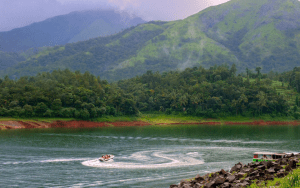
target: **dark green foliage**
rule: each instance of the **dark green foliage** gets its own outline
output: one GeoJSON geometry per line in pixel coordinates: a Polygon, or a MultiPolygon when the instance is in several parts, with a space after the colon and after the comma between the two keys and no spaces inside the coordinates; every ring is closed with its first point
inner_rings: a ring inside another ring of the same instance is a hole
{"type": "Polygon", "coordinates": [[[8,68],[13,66],[22,61],[23,61],[27,60],[21,55],[17,53],[9,52],[2,52],[2,50],[0,47],[0,70],[4,70],[8,68]]]}
{"type": "Polygon", "coordinates": [[[51,73],[43,73],[39,74],[35,77],[22,77],[17,80],[11,80],[7,77],[0,82],[0,116],[23,117],[61,117],[70,118],[74,117],[80,119],[87,119],[100,117],[106,114],[111,115],[121,114],[134,115],[139,112],[131,95],[123,95],[121,89],[113,85],[109,85],[107,81],[103,81],[87,72],[83,74],[77,71],[74,73],[68,70],[61,71],[59,70],[51,73]]]}
{"type": "Polygon", "coordinates": [[[269,79],[254,82],[244,81],[240,75],[236,76],[234,66],[230,69],[226,66],[215,66],[207,70],[201,67],[188,68],[182,72],[173,71],[160,74],[149,71],[144,75],[127,80],[122,80],[118,82],[119,87],[123,89],[125,93],[133,95],[139,110],[152,111],[164,111],[161,109],[166,109],[164,113],[169,114],[180,112],[187,114],[205,117],[209,118],[213,118],[230,115],[258,116],[264,114],[271,114],[275,112],[278,114],[287,114],[289,106],[282,96],[278,95],[276,91],[271,85],[272,81],[269,79]]]}
{"type": "MultiPolygon", "coordinates": [[[[268,114],[273,117],[291,115],[297,119],[299,114],[298,109],[299,102],[296,98],[296,104],[291,111],[289,106],[283,95],[278,95],[272,84],[271,78],[257,79],[250,82],[248,78],[242,77],[245,73],[238,75],[234,74],[236,70],[234,64],[229,70],[228,66],[223,65],[221,66],[215,66],[208,69],[201,67],[188,68],[181,72],[177,71],[164,72],[163,74],[156,72],[149,71],[141,76],[126,80],[121,80],[116,83],[110,84],[106,81],[96,77],[87,72],[83,74],[77,71],[73,72],[66,70],[62,71],[58,70],[51,73],[41,73],[34,77],[22,77],[17,80],[11,80],[7,77],[0,81],[0,116],[23,117],[60,117],[84,119],[86,120],[109,115],[115,116],[126,115],[136,115],[141,111],[164,112],[167,114],[182,114],[199,116],[209,118],[214,118],[230,116],[248,116],[253,117],[268,114]]],[[[273,75],[273,79],[277,79],[290,80],[290,84],[295,87],[298,71],[298,67],[291,72],[273,75]]]]}

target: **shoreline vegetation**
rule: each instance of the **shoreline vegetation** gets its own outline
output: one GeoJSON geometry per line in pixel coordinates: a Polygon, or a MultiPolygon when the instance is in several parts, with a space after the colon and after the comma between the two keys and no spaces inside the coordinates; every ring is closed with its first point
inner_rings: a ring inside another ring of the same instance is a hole
{"type": "Polygon", "coordinates": [[[228,117],[221,119],[204,118],[195,116],[174,115],[156,114],[144,114],[139,116],[121,116],[117,117],[111,116],[103,117],[89,120],[85,120],[70,118],[39,118],[41,117],[33,118],[9,118],[11,117],[4,118],[0,118],[0,130],[11,129],[21,129],[44,128],[87,128],[110,127],[119,127],[142,126],[154,126],[177,125],[220,125],[225,126],[236,125],[279,126],[283,125],[298,126],[300,125],[300,121],[296,120],[293,120],[293,118],[273,118],[265,116],[263,117],[250,118],[248,117],[228,117]]]}
{"type": "Polygon", "coordinates": [[[110,119],[136,116],[137,118],[146,117],[148,113],[161,115],[184,116],[179,118],[196,120],[205,118],[209,119],[226,120],[230,118],[246,121],[250,119],[279,121],[284,120],[300,120],[300,76],[300,68],[296,68],[292,71],[283,73],[274,73],[262,74],[258,66],[256,74],[247,69],[245,73],[237,74],[235,63],[230,68],[226,65],[212,67],[208,69],[201,67],[188,68],[183,71],[157,72],[148,71],[144,74],[130,79],[110,83],[86,72],[82,74],[78,71],[73,72],[69,70],[57,70],[50,73],[46,72],[41,73],[34,77],[23,77],[12,80],[7,76],[0,80],[0,117],[8,117],[29,119],[40,118],[68,118],[86,121],[106,121],[110,119]]]}

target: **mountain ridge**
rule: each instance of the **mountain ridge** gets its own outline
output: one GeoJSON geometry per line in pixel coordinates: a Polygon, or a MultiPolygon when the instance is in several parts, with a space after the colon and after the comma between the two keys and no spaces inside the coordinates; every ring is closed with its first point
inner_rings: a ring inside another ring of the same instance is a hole
{"type": "Polygon", "coordinates": [[[69,14],[52,17],[40,22],[37,22],[21,28],[17,28],[10,31],[0,32],[0,42],[2,51],[11,52],[16,52],[25,51],[31,48],[35,48],[47,46],[63,45],[72,42],[76,42],[92,38],[114,34],[121,31],[126,28],[146,22],[140,18],[129,15],[129,14],[120,12],[118,13],[113,10],[90,10],[88,11],[78,11],[69,13],[69,14]],[[96,29],[102,28],[102,32],[93,31],[94,28],[90,26],[98,21],[101,21],[102,25],[97,25],[96,29]],[[83,30],[87,30],[84,36],[78,36],[83,30]]]}
{"type": "Polygon", "coordinates": [[[110,81],[133,77],[144,73],[148,70],[164,72],[178,69],[182,70],[188,67],[201,66],[207,68],[211,66],[225,64],[229,66],[235,63],[239,71],[247,69],[253,70],[257,67],[262,67],[262,72],[275,71],[280,72],[290,70],[299,65],[300,53],[300,19],[300,3],[296,0],[255,0],[251,1],[243,0],[233,0],[226,3],[208,8],[183,20],[168,22],[153,21],[133,27],[115,35],[107,37],[102,37],[54,48],[65,48],[61,51],[56,51],[30,59],[6,71],[12,77],[18,77],[24,75],[32,75],[42,71],[50,71],[60,68],[68,68],[72,70],[88,71],[110,81]]]}

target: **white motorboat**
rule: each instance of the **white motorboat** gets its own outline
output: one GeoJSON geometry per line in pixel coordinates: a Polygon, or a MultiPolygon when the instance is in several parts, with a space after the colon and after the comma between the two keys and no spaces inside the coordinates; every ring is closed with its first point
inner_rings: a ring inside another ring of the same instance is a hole
{"type": "Polygon", "coordinates": [[[104,162],[108,161],[113,160],[114,156],[115,155],[112,155],[108,154],[110,155],[105,155],[99,158],[100,163],[101,162],[104,162]]]}

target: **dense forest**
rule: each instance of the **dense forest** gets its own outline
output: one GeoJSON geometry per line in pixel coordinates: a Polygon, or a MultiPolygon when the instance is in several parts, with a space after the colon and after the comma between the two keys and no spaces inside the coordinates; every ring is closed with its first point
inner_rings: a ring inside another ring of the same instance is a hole
{"type": "Polygon", "coordinates": [[[208,69],[201,67],[188,68],[183,71],[173,71],[161,73],[149,71],[141,76],[134,77],[134,78],[111,83],[94,76],[88,72],[82,74],[78,71],[72,72],[68,69],[41,73],[34,77],[22,77],[16,80],[11,80],[8,76],[0,80],[0,115],[7,117],[61,117],[83,119],[90,119],[110,115],[114,116],[127,115],[137,115],[142,112],[159,112],[168,114],[179,113],[210,118],[214,118],[230,116],[240,116],[255,117],[268,114],[273,117],[294,115],[299,105],[298,98],[292,107],[285,98],[272,86],[272,82],[280,79],[299,92],[300,86],[300,68],[296,68],[292,71],[280,74],[271,72],[268,74],[261,74],[259,66],[255,73],[248,70],[244,73],[236,75],[236,68],[234,63],[231,68],[225,65],[212,67],[208,69]]]}

